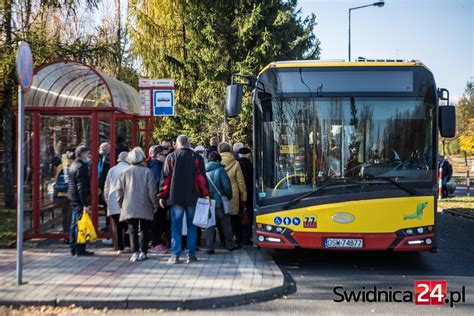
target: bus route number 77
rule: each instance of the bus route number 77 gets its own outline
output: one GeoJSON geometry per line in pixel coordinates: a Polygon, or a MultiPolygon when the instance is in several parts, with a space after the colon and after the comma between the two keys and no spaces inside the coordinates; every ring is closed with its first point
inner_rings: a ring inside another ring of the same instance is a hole
{"type": "Polygon", "coordinates": [[[303,226],[305,228],[316,228],[317,226],[316,216],[312,215],[306,215],[305,217],[304,215],[303,226]]]}

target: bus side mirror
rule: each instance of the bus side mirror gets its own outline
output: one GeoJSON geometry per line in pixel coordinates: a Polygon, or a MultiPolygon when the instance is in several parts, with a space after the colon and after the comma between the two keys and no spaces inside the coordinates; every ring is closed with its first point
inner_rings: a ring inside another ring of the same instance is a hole
{"type": "Polygon", "coordinates": [[[456,130],[456,126],[455,107],[453,106],[439,106],[438,120],[440,133],[442,137],[450,138],[455,137],[456,130]]]}
{"type": "Polygon", "coordinates": [[[241,84],[232,84],[227,86],[226,93],[226,109],[225,107],[226,116],[231,118],[239,115],[241,111],[242,103],[243,89],[243,85],[241,84]]]}

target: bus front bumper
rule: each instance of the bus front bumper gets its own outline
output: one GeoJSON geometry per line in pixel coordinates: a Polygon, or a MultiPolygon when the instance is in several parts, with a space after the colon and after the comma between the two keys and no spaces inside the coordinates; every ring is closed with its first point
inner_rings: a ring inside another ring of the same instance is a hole
{"type": "Polygon", "coordinates": [[[407,228],[393,233],[341,233],[309,232],[287,232],[282,234],[260,230],[256,230],[257,244],[260,248],[289,249],[301,248],[306,249],[313,249],[370,251],[390,250],[397,251],[431,251],[434,246],[434,233],[425,230],[424,233],[418,234],[406,235],[407,228]],[[355,248],[342,247],[338,248],[328,247],[327,239],[338,240],[362,240],[359,247],[355,248]]]}

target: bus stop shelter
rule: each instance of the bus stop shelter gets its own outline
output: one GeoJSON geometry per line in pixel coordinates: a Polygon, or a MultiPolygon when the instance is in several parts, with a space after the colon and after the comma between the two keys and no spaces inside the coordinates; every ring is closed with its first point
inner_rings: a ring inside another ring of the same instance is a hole
{"type": "Polygon", "coordinates": [[[109,159],[110,167],[114,165],[119,152],[139,145],[147,149],[152,129],[153,119],[149,112],[141,113],[140,98],[137,90],[82,63],[74,61],[58,61],[43,65],[35,71],[32,87],[25,97],[25,238],[67,238],[70,219],[70,208],[65,197],[57,198],[53,192],[59,168],[67,168],[66,151],[73,149],[80,144],[86,144],[91,148],[92,160],[90,167],[91,183],[92,219],[100,237],[106,237],[106,208],[99,200],[100,191],[98,177],[99,145],[107,141],[111,148],[109,159]]]}

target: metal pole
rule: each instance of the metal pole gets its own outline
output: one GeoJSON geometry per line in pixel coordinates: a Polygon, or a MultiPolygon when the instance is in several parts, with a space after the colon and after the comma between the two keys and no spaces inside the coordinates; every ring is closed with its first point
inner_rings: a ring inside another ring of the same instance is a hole
{"type": "Polygon", "coordinates": [[[23,231],[24,209],[24,187],[23,189],[24,181],[24,115],[23,92],[20,86],[19,88],[18,97],[18,119],[17,142],[17,261],[16,282],[17,286],[22,284],[23,254],[23,231]]]}
{"type": "Polygon", "coordinates": [[[467,196],[470,196],[470,177],[469,170],[467,170],[467,177],[466,181],[467,187],[467,196]]]}
{"type": "Polygon", "coordinates": [[[441,200],[442,198],[442,167],[443,163],[441,163],[439,168],[438,171],[438,200],[441,200]]]}
{"type": "Polygon", "coordinates": [[[348,41],[348,60],[350,63],[351,59],[351,9],[349,9],[349,21],[348,36],[349,40],[348,41]]]}
{"type": "MultiPolygon", "coordinates": [[[[351,11],[354,10],[373,6],[377,4],[373,3],[371,4],[366,5],[350,8],[349,9],[349,26],[348,30],[349,35],[348,52],[348,58],[350,62],[351,60],[351,11]]],[[[378,6],[384,6],[382,5],[384,4],[380,5],[378,6]]]]}

